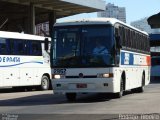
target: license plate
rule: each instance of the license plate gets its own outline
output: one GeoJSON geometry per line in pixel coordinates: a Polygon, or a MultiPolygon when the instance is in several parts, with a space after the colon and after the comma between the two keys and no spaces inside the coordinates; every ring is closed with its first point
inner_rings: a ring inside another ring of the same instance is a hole
{"type": "Polygon", "coordinates": [[[87,84],[77,84],[77,88],[87,88],[87,84]]]}

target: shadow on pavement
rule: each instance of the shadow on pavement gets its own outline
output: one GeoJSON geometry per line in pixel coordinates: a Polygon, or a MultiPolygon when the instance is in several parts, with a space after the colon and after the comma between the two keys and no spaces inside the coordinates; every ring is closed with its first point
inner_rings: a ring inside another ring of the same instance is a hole
{"type": "Polygon", "coordinates": [[[42,94],[40,95],[36,95],[24,97],[18,98],[9,99],[5,100],[0,100],[0,106],[31,106],[42,105],[57,104],[65,103],[66,101],[64,97],[62,96],[56,96],[52,94],[42,94]]]}
{"type": "MultiPolygon", "coordinates": [[[[46,105],[61,104],[65,104],[70,103],[68,104],[81,103],[91,103],[102,102],[109,101],[113,99],[116,99],[114,94],[81,94],[77,96],[77,100],[73,102],[68,102],[66,98],[65,99],[65,95],[61,95],[47,94],[42,94],[38,95],[30,96],[25,97],[9,99],[5,100],[0,100],[0,106],[29,106],[46,105]]],[[[129,91],[125,92],[125,95],[132,94],[130,93],[132,92],[129,91]]]]}
{"type": "Polygon", "coordinates": [[[13,88],[0,88],[0,93],[10,93],[23,92],[37,91],[41,91],[42,90],[38,89],[38,87],[17,87],[13,88]]]}
{"type": "MultiPolygon", "coordinates": [[[[82,97],[84,96],[79,96],[78,99],[73,103],[87,103],[102,102],[109,101],[113,99],[120,99],[118,98],[117,98],[115,94],[109,93],[100,93],[98,94],[89,94],[88,96],[82,97]]],[[[125,91],[124,96],[125,96],[132,93],[131,91],[125,91]]]]}

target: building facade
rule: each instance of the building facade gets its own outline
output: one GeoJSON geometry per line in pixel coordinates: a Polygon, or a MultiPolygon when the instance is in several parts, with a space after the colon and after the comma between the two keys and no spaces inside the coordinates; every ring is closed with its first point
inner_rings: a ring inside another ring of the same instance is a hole
{"type": "Polygon", "coordinates": [[[147,20],[148,18],[147,17],[133,22],[131,22],[131,26],[136,27],[136,28],[141,30],[144,31],[145,31],[150,34],[151,33],[160,33],[160,29],[151,29],[150,24],[149,26],[147,20]]]}
{"type": "Polygon", "coordinates": [[[36,35],[45,36],[49,36],[49,22],[46,22],[36,25],[36,35]]]}
{"type": "Polygon", "coordinates": [[[105,1],[101,0],[0,0],[0,31],[22,32],[30,34],[36,34],[36,25],[41,23],[44,21],[49,21],[50,30],[50,34],[52,33],[53,25],[56,21],[56,19],[73,15],[83,13],[95,12],[101,10],[105,10],[105,1]]]}
{"type": "Polygon", "coordinates": [[[115,18],[126,23],[126,11],[125,7],[120,7],[113,5],[115,4],[108,3],[106,6],[106,10],[101,12],[98,12],[97,15],[98,17],[102,17],[115,18]]]}

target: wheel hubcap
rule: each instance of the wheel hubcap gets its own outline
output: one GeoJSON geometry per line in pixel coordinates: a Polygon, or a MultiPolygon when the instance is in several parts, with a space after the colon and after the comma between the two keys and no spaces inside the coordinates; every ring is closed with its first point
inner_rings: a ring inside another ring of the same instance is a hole
{"type": "Polygon", "coordinates": [[[45,88],[47,88],[47,80],[45,78],[42,82],[42,86],[45,88]]]}

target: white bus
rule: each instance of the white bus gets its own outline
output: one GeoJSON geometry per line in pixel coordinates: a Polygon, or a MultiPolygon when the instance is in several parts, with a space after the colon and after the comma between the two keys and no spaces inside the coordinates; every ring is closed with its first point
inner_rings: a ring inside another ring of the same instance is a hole
{"type": "Polygon", "coordinates": [[[38,86],[43,90],[47,90],[49,87],[51,82],[50,81],[51,75],[50,60],[50,56],[48,50],[47,52],[48,46],[47,45],[51,40],[52,39],[33,35],[24,34],[13,32],[8,32],[0,31],[0,70],[1,68],[0,77],[0,88],[8,87],[12,87],[33,86],[38,86]]]}
{"type": "Polygon", "coordinates": [[[75,100],[77,93],[116,93],[117,97],[121,97],[124,91],[129,90],[143,92],[144,86],[149,84],[150,80],[150,49],[148,35],[147,33],[139,30],[115,19],[111,18],[99,18],[95,19],[90,19],[56,23],[54,27],[54,41],[52,41],[51,57],[52,79],[52,84],[54,93],[61,93],[65,94],[68,100],[75,100]]]}

